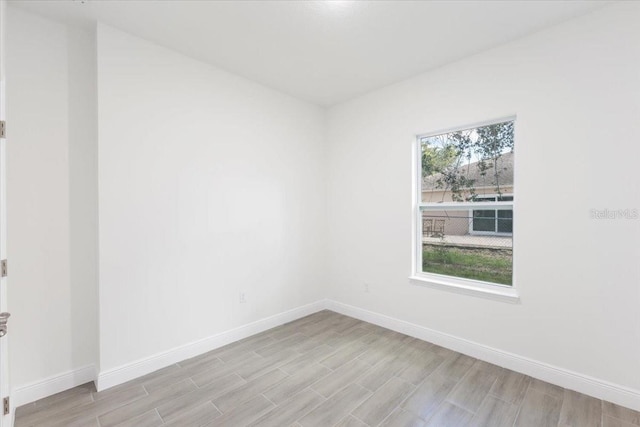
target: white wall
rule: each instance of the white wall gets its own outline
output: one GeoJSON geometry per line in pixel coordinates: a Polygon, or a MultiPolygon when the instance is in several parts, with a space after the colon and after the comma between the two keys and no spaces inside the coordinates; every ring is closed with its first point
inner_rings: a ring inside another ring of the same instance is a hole
{"type": "Polygon", "coordinates": [[[95,35],[61,25],[9,7],[7,38],[7,109],[10,126],[7,152],[8,252],[10,263],[9,307],[12,314],[10,326],[10,371],[12,385],[14,389],[94,363],[97,356],[97,146],[95,116],[95,35]]]}
{"type": "Polygon", "coordinates": [[[637,175],[640,104],[640,5],[625,2],[370,94],[330,109],[328,120],[328,216],[330,267],[330,298],[539,361],[640,391],[640,263],[640,220],[591,221],[590,209],[640,208],[640,194],[637,175]],[[515,280],[522,304],[516,305],[409,284],[411,263],[411,146],[417,134],[518,114],[516,135],[515,280]],[[364,281],[370,284],[371,293],[364,293],[364,281]]]}
{"type": "Polygon", "coordinates": [[[315,301],[324,296],[325,179],[323,166],[324,110],[299,101],[145,41],[101,25],[98,29],[100,310],[100,370],[104,372],[271,315],[315,301]],[[240,291],[246,292],[247,303],[239,304],[240,291]]]}

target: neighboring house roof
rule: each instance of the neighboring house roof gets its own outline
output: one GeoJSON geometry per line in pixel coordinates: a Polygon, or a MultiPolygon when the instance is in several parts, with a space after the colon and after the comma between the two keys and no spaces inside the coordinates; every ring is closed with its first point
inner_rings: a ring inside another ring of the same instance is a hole
{"type": "MultiPolygon", "coordinates": [[[[474,182],[474,188],[492,187],[496,187],[496,181],[494,165],[492,160],[486,160],[484,163],[491,167],[485,171],[484,176],[478,165],[478,161],[459,168],[459,173],[474,182]]],[[[497,160],[497,168],[499,175],[499,182],[500,186],[513,186],[514,178],[514,152],[509,152],[501,155],[497,160]]],[[[442,177],[442,173],[438,173],[423,178],[422,191],[445,191],[444,185],[439,185],[438,182],[442,177]]]]}

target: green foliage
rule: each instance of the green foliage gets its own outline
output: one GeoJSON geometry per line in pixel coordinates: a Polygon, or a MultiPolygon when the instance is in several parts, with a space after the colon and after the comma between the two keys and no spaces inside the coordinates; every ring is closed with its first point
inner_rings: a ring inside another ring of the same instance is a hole
{"type": "Polygon", "coordinates": [[[474,149],[479,153],[482,159],[491,159],[499,157],[503,153],[507,151],[512,151],[514,147],[514,133],[513,122],[505,122],[477,128],[478,139],[474,145],[474,149]]]}
{"type": "Polygon", "coordinates": [[[453,165],[459,154],[453,145],[449,145],[442,147],[432,146],[425,142],[422,142],[422,170],[423,176],[427,176],[439,173],[453,165]]]}
{"type": "Polygon", "coordinates": [[[481,159],[478,165],[482,174],[486,174],[487,170],[493,166],[494,182],[496,186],[495,192],[499,195],[503,194],[500,187],[500,170],[496,167],[499,156],[508,151],[513,151],[514,147],[514,136],[513,121],[485,126],[477,129],[478,138],[475,148],[481,159]],[[486,159],[492,159],[492,165],[487,165],[486,159]]]}
{"type": "Polygon", "coordinates": [[[452,200],[459,202],[465,201],[465,190],[474,196],[475,196],[475,190],[474,186],[475,180],[471,179],[466,176],[457,168],[450,168],[442,171],[440,177],[437,181],[438,187],[448,189],[451,191],[452,200]]]}
{"type": "Polygon", "coordinates": [[[475,161],[482,177],[492,172],[497,193],[502,194],[500,186],[500,170],[496,166],[499,157],[506,152],[513,151],[514,145],[514,123],[511,121],[484,126],[474,129],[459,131],[428,138],[422,142],[422,166],[423,176],[439,175],[436,182],[437,187],[451,191],[453,201],[464,201],[475,197],[475,180],[469,178],[463,166],[475,161]]]}

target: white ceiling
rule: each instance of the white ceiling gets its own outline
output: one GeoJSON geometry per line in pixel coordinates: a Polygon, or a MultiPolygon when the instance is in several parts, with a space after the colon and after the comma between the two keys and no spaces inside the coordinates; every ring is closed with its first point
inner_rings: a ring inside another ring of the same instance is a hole
{"type": "Polygon", "coordinates": [[[300,98],[321,105],[332,105],[536,31],[599,8],[607,2],[563,1],[251,1],[132,0],[126,1],[104,0],[45,0],[27,1],[13,0],[10,4],[72,24],[90,26],[99,21],[300,98]]]}

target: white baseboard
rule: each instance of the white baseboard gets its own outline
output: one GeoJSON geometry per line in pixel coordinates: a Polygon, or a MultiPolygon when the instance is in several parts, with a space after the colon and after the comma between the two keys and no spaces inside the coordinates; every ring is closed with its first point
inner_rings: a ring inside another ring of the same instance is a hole
{"type": "Polygon", "coordinates": [[[640,391],[632,389],[595,378],[507,352],[408,322],[346,304],[327,299],[326,308],[335,312],[352,317],[423,340],[527,375],[575,391],[640,411],[640,391]]]}
{"type": "Polygon", "coordinates": [[[125,365],[98,373],[96,385],[98,391],[112,387],[142,376],[186,359],[191,358],[239,340],[325,309],[326,300],[322,300],[265,318],[215,335],[204,339],[189,343],[155,355],[129,363],[125,365]]]}
{"type": "Polygon", "coordinates": [[[12,413],[16,413],[13,409],[32,402],[83,384],[94,381],[96,377],[96,367],[92,364],[64,373],[47,378],[43,380],[22,386],[13,389],[11,395],[12,413]]]}

